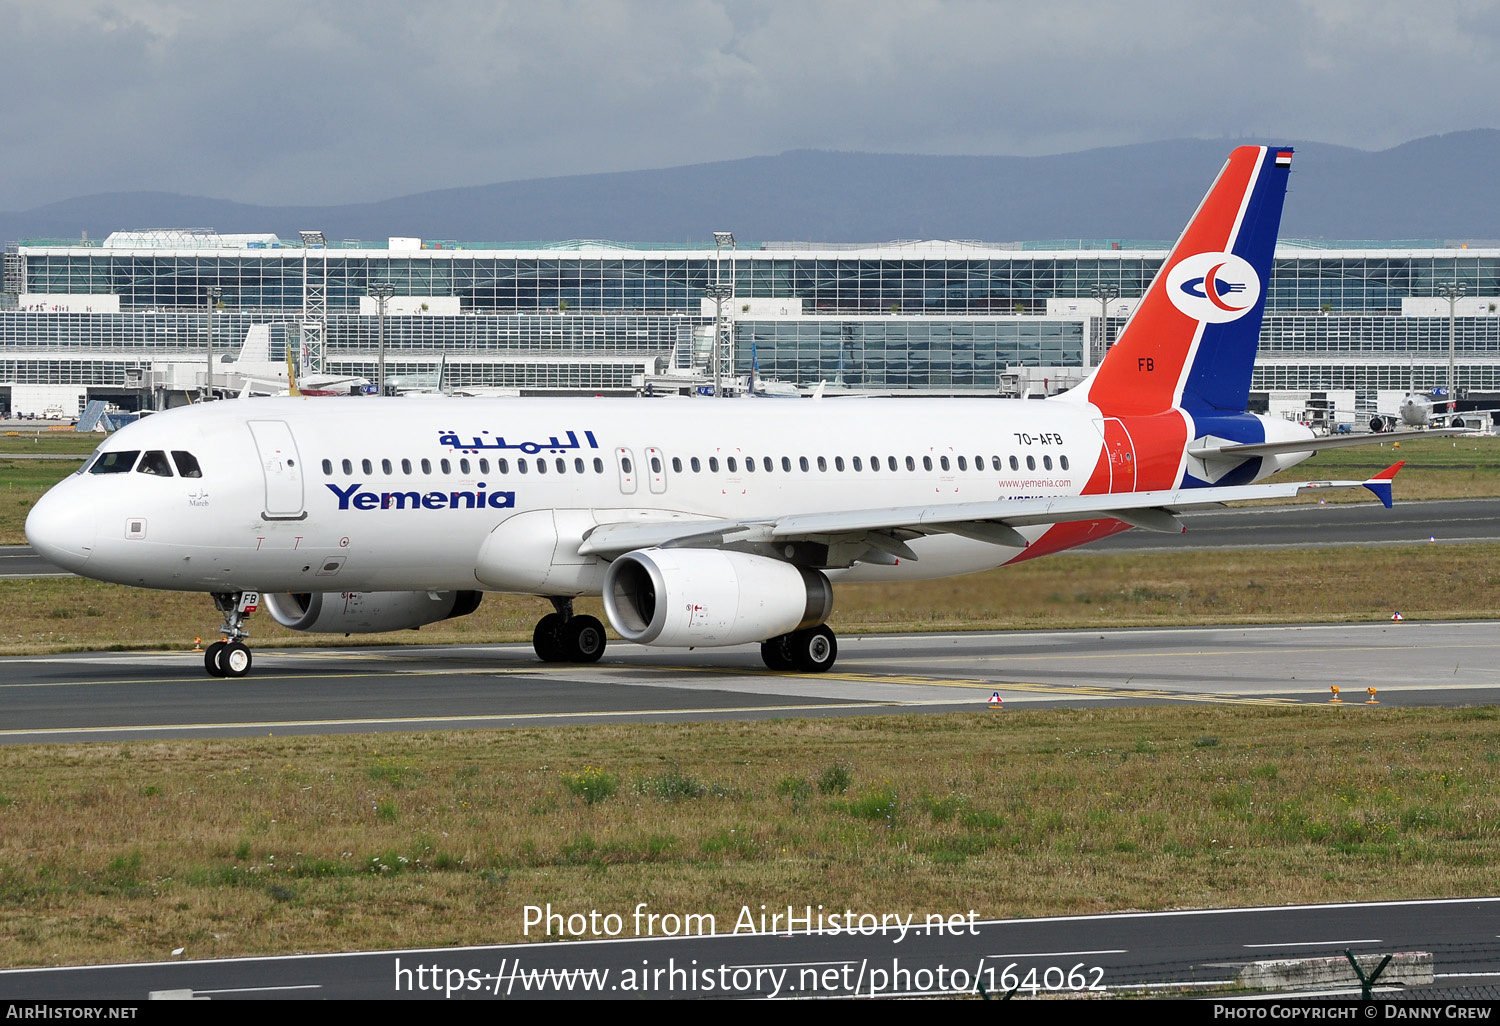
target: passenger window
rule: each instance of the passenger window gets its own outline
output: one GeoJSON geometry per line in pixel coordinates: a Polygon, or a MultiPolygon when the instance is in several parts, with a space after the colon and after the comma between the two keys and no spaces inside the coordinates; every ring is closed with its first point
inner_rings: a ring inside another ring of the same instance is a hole
{"type": "Polygon", "coordinates": [[[596,457],[593,461],[593,466],[596,473],[601,474],[604,472],[604,466],[601,458],[596,457]]]}
{"type": "Polygon", "coordinates": [[[391,475],[393,472],[393,468],[391,460],[387,458],[383,458],[381,462],[382,472],[386,475],[391,475]]]}
{"type": "Polygon", "coordinates": [[[701,465],[699,460],[696,456],[690,459],[690,464],[691,470],[695,473],[699,473],[701,470],[701,465]]]}
{"type": "Polygon", "coordinates": [[[745,470],[748,472],[754,472],[756,469],[756,461],[754,457],[746,457],[744,461],[745,470]]]}
{"type": "Polygon", "coordinates": [[[1027,470],[1036,470],[1036,464],[1034,456],[1028,455],[1026,458],[1027,470]]]}
{"type": "MultiPolygon", "coordinates": [[[[623,457],[621,460],[621,468],[624,473],[628,474],[632,472],[632,461],[627,457],[623,457]]],[[[524,473],[524,460],[519,460],[518,463],[524,473]]]]}
{"type": "Polygon", "coordinates": [[[323,459],[321,464],[325,476],[331,476],[333,472],[332,462],[328,459],[323,459]]]}
{"type": "Polygon", "coordinates": [[[566,472],[566,468],[567,464],[564,458],[559,457],[555,459],[556,471],[561,474],[566,472]]]}
{"type": "Polygon", "coordinates": [[[676,457],[672,457],[672,468],[675,473],[681,473],[682,469],[682,464],[680,458],[676,457]]]}
{"type": "Polygon", "coordinates": [[[1060,468],[1065,471],[1069,470],[1069,463],[1068,459],[1065,455],[1059,457],[1060,468]]]}
{"type": "Polygon", "coordinates": [[[451,466],[450,461],[446,458],[441,458],[439,464],[441,472],[446,475],[451,473],[451,466]]]}
{"type": "Polygon", "coordinates": [[[424,458],[420,461],[422,472],[426,475],[430,475],[432,472],[432,465],[429,459],[424,458]]]}
{"type": "MultiPolygon", "coordinates": [[[[923,465],[925,470],[930,471],[933,469],[933,464],[930,456],[924,456],[922,459],[923,465]]],[[[909,469],[913,469],[910,466],[909,469]]]]}
{"type": "Polygon", "coordinates": [[[1052,460],[1050,455],[1044,455],[1043,462],[1044,469],[1051,470],[1052,468],[1052,460]]]}
{"type": "Polygon", "coordinates": [[[1017,456],[1012,455],[1009,459],[1010,470],[1014,471],[1019,470],[1019,462],[1017,456]]]}
{"type": "Polygon", "coordinates": [[[896,457],[888,455],[887,460],[888,469],[893,472],[897,470],[898,468],[896,457]]]}
{"type": "Polygon", "coordinates": [[[103,453],[90,471],[93,474],[112,474],[129,472],[133,467],[140,452],[139,450],[122,450],[103,453]]]}
{"type": "Polygon", "coordinates": [[[820,472],[827,472],[827,463],[825,457],[819,456],[817,459],[817,465],[820,472]]]}
{"type": "Polygon", "coordinates": [[[401,466],[403,474],[410,475],[412,472],[412,465],[410,459],[404,457],[401,461],[401,466]]]}
{"type": "Polygon", "coordinates": [[[863,470],[861,458],[858,455],[857,456],[852,457],[852,469],[857,472],[863,470]]]}
{"type": "Polygon", "coordinates": [[[364,474],[369,475],[373,473],[373,466],[372,461],[366,458],[362,460],[362,469],[364,474]]]}
{"type": "Polygon", "coordinates": [[[509,472],[509,464],[507,459],[503,458],[497,458],[496,463],[497,472],[503,475],[507,475],[509,472]]]}
{"type": "Polygon", "coordinates": [[[834,462],[835,467],[838,472],[843,472],[845,468],[843,458],[840,456],[836,456],[834,462]]]}
{"type": "Polygon", "coordinates": [[[585,465],[582,458],[575,458],[574,462],[575,472],[581,474],[585,472],[585,465]]]}
{"type": "Polygon", "coordinates": [[[967,470],[966,456],[961,455],[957,457],[957,466],[959,471],[963,471],[967,470]]]}
{"type": "Polygon", "coordinates": [[[710,457],[708,460],[708,465],[710,472],[715,473],[719,472],[719,465],[716,457],[710,457]]]}
{"type": "Polygon", "coordinates": [[[737,462],[735,457],[728,457],[726,460],[727,471],[734,474],[737,470],[737,462]]]}
{"type": "Polygon", "coordinates": [[[341,461],[342,472],[347,476],[353,474],[353,463],[347,458],[341,461]]]}
{"type": "Polygon", "coordinates": [[[941,469],[945,471],[950,470],[950,464],[947,456],[941,456],[939,461],[941,469]]]}
{"type": "MultiPolygon", "coordinates": [[[[915,471],[915,462],[913,456],[906,456],[905,461],[906,469],[909,471],[915,471]]],[[[930,470],[930,459],[929,462],[928,460],[930,470]]]]}
{"type": "Polygon", "coordinates": [[[545,458],[538,457],[535,461],[536,467],[537,474],[543,474],[547,473],[547,464],[545,458]]]}
{"type": "Polygon", "coordinates": [[[145,453],[136,469],[140,473],[158,476],[172,476],[172,470],[165,451],[153,450],[145,453]]]}
{"type": "Polygon", "coordinates": [[[201,469],[196,457],[186,451],[175,450],[171,452],[179,474],[183,478],[202,478],[201,469]]]}
{"type": "Polygon", "coordinates": [[[467,458],[461,458],[459,462],[459,466],[461,474],[468,475],[471,471],[470,463],[467,458]]]}
{"type": "Polygon", "coordinates": [[[800,468],[803,472],[807,472],[809,469],[809,463],[807,457],[803,456],[799,458],[799,464],[800,468]]]}
{"type": "Polygon", "coordinates": [[[523,474],[528,473],[528,466],[525,458],[517,458],[516,467],[518,473],[523,474]]]}

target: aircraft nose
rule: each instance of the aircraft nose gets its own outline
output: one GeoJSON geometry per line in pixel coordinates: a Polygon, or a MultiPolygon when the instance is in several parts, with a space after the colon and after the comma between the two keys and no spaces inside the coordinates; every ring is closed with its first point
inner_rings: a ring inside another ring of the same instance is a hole
{"type": "Polygon", "coordinates": [[[79,572],[94,549],[96,528],[92,511],[84,504],[72,501],[68,496],[58,494],[65,489],[54,488],[42,496],[26,519],[25,532],[28,542],[45,559],[57,566],[72,572],[79,572]]]}

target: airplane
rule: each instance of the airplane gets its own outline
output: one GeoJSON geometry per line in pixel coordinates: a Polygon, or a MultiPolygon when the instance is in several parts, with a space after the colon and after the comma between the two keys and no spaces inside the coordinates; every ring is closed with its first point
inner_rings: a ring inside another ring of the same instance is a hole
{"type": "Polygon", "coordinates": [[[206,592],[223,615],[222,638],[205,651],[205,670],[214,677],[243,677],[251,668],[247,620],[262,602],[274,620],[294,630],[348,634],[409,629],[473,612],[487,591],[536,595],[553,603],[532,634],[542,661],[593,662],[607,646],[603,623],[572,608],[578,595],[602,595],[608,621],[625,641],[674,649],[756,644],[772,671],[824,672],[837,661],[837,638],[828,625],[835,582],[936,578],[983,571],[1072,548],[1132,528],[1176,533],[1179,511],[1320,489],[1365,487],[1388,506],[1399,463],[1365,481],[1259,482],[1340,439],[1317,439],[1302,425],[1245,411],[1292,153],[1285,148],[1247,146],[1234,150],[1113,347],[1080,386],[1047,400],[827,398],[778,403],[692,399],[368,399],[334,403],[272,397],[194,405],[158,414],[111,435],[78,471],[46,493],[26,520],[27,539],[45,558],[77,574],[133,586],[206,592]]]}
{"type": "Polygon", "coordinates": [[[1449,401],[1449,389],[1440,385],[1425,394],[1414,391],[1409,392],[1402,398],[1395,412],[1381,412],[1371,416],[1370,429],[1374,432],[1391,432],[1402,426],[1413,429],[1442,428],[1451,429],[1450,433],[1490,426],[1494,412],[1500,412],[1500,407],[1481,407],[1461,412],[1456,411],[1454,403],[1449,401]]]}
{"type": "Polygon", "coordinates": [[[227,382],[242,398],[259,397],[271,395],[342,396],[366,394],[373,388],[367,379],[356,375],[318,374],[301,374],[296,369],[294,355],[289,345],[284,363],[270,359],[269,325],[259,324],[250,326],[239,351],[232,359],[226,355],[218,357],[215,375],[216,382],[227,382]]]}

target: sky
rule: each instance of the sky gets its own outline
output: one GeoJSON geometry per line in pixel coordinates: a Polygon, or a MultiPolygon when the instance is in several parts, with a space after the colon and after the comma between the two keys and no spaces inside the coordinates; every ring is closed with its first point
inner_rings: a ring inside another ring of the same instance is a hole
{"type": "Polygon", "coordinates": [[[1328,142],[1372,150],[1447,131],[1500,127],[1500,0],[1294,0],[1218,4],[1100,0],[520,0],[0,0],[1,210],[15,211],[94,192],[156,190],[267,204],[363,202],[430,190],[522,179],[695,164],[803,149],[958,155],[1037,155],[1186,137],[1328,142]]]}

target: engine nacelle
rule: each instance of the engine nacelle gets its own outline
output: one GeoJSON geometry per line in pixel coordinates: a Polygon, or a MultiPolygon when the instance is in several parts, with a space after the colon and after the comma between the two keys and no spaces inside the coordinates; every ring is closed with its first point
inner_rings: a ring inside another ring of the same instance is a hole
{"type": "Polygon", "coordinates": [[[483,593],[468,590],[436,592],[306,593],[266,593],[261,596],[264,605],[278,623],[293,630],[312,633],[374,633],[417,628],[423,625],[470,614],[478,608],[483,593]]]}
{"type": "Polygon", "coordinates": [[[603,601],[611,625],[627,641],[671,647],[715,647],[755,642],[823,623],[832,611],[832,587],[824,574],[754,554],[703,549],[650,548],[625,553],[611,564],[604,578],[603,601]]]}
{"type": "Polygon", "coordinates": [[[1389,418],[1377,415],[1371,417],[1370,424],[1370,430],[1375,433],[1380,433],[1392,430],[1393,424],[1389,418]]]}

